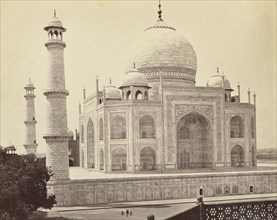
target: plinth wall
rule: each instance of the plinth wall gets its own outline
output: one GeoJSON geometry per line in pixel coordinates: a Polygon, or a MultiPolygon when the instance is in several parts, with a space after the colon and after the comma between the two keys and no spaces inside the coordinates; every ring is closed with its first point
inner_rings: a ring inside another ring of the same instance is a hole
{"type": "Polygon", "coordinates": [[[277,183],[277,176],[276,171],[270,171],[254,172],[228,173],[207,173],[203,174],[199,173],[156,176],[150,175],[146,177],[113,178],[99,179],[93,179],[71,180],[54,182],[48,183],[48,194],[55,193],[58,206],[65,206],[88,205],[104,203],[109,203],[135,201],[176,199],[195,198],[203,191],[204,197],[221,196],[245,194],[272,193],[277,192],[276,181],[277,183]]]}

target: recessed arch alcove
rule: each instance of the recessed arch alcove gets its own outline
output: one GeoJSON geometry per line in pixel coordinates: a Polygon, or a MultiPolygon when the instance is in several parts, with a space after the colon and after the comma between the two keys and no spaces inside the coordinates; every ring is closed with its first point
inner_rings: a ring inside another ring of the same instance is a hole
{"type": "Polygon", "coordinates": [[[197,112],[191,112],[181,117],[177,124],[176,130],[177,138],[177,169],[192,168],[199,168],[212,167],[212,158],[213,160],[212,153],[213,151],[212,146],[212,131],[210,122],[204,116],[197,112]]]}

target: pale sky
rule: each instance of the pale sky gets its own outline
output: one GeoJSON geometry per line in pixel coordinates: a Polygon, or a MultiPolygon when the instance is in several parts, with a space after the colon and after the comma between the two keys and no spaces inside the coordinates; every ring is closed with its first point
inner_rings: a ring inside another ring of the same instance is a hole
{"type": "MultiPolygon", "coordinates": [[[[154,24],[157,18],[157,1],[42,1],[1,1],[1,135],[0,144],[5,147],[11,143],[15,145],[19,153],[25,152],[23,145],[25,141],[25,108],[24,87],[30,77],[36,88],[35,92],[36,96],[35,101],[36,108],[38,152],[45,152],[45,141],[42,137],[45,131],[46,109],[46,101],[43,91],[46,87],[47,66],[47,51],[43,44],[47,41],[47,35],[43,28],[52,18],[54,9],[58,10],[57,15],[67,30],[64,35],[64,40],[67,45],[65,49],[65,70],[66,86],[70,94],[67,99],[68,127],[72,130],[78,129],[78,104],[82,99],[82,91],[85,84],[88,95],[95,91],[95,78],[97,74],[100,80],[100,88],[112,78],[112,84],[119,86],[125,73],[124,69],[129,47],[134,40],[148,27],[154,24]]],[[[266,148],[276,146],[276,1],[162,1],[163,20],[168,24],[173,27],[192,44],[196,52],[198,62],[197,66],[196,84],[204,87],[209,78],[216,73],[217,66],[224,72],[234,90],[233,95],[237,94],[237,82],[241,85],[242,102],[247,102],[247,88],[257,93],[257,134],[258,148],[266,148]]]]}

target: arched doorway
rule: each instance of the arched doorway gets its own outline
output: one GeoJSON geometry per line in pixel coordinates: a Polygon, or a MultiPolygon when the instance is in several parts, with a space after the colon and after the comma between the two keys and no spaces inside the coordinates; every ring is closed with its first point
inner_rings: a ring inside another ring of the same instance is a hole
{"type": "Polygon", "coordinates": [[[126,171],[127,169],[127,155],[126,151],[122,148],[120,147],[116,147],[118,148],[113,149],[112,154],[112,171],[122,171],[120,170],[126,171]]]}
{"type": "Polygon", "coordinates": [[[103,149],[100,149],[100,170],[104,170],[104,154],[103,149]]]}
{"type": "Polygon", "coordinates": [[[234,146],[231,150],[231,166],[234,167],[241,167],[245,165],[244,163],[245,161],[245,155],[243,147],[239,145],[234,146]]]}
{"type": "Polygon", "coordinates": [[[179,121],[177,125],[177,165],[178,169],[191,168],[199,168],[212,167],[212,141],[211,128],[210,124],[205,117],[200,114],[196,112],[192,112],[182,117],[179,121]]]}
{"type": "Polygon", "coordinates": [[[139,89],[135,94],[135,98],[136,100],[140,100],[143,99],[142,93],[139,89]]]}
{"type": "Polygon", "coordinates": [[[126,93],[126,100],[131,100],[132,99],[131,92],[129,89],[126,93]]]}
{"type": "Polygon", "coordinates": [[[190,156],[188,152],[184,151],[180,153],[180,158],[178,159],[180,159],[179,163],[180,169],[189,168],[190,162],[190,156]]]}
{"type": "Polygon", "coordinates": [[[91,119],[90,118],[87,127],[87,165],[89,168],[93,168],[95,167],[94,150],[95,152],[94,133],[94,127],[93,123],[91,119]]]}
{"type": "Polygon", "coordinates": [[[238,115],[233,117],[232,117],[230,121],[230,138],[243,138],[244,136],[244,124],[243,119],[239,116],[238,115]]]}
{"type": "Polygon", "coordinates": [[[140,153],[140,164],[141,170],[154,170],[156,167],[156,159],[155,150],[150,147],[146,147],[142,149],[140,153]]]}

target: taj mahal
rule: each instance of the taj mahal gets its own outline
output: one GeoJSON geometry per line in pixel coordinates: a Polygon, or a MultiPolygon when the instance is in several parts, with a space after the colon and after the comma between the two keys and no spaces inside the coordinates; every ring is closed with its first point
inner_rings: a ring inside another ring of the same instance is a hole
{"type": "MultiPolygon", "coordinates": [[[[108,177],[100,179],[84,175],[82,179],[73,177],[70,173],[68,161],[68,141],[71,135],[67,127],[66,99],[70,92],[65,88],[64,56],[65,42],[63,41],[66,29],[55,15],[45,28],[49,40],[45,43],[48,55],[48,65],[47,88],[44,92],[46,99],[46,112],[47,126],[44,138],[46,142],[46,165],[52,170],[53,174],[48,191],[56,195],[58,205],[64,206],[124,201],[170,199],[195,197],[200,194],[207,196],[276,192],[276,175],[272,175],[272,171],[256,171],[256,95],[248,92],[248,102],[241,102],[239,84],[236,89],[231,87],[229,81],[219,68],[215,69],[215,74],[202,86],[196,86],[197,62],[197,54],[193,47],[174,27],[167,24],[162,17],[161,5],[159,3],[158,20],[152,25],[148,26],[134,42],[126,65],[126,73],[120,85],[113,85],[112,81],[102,89],[99,88],[99,78],[95,79],[95,92],[87,95],[83,90],[83,101],[79,105],[79,137],[80,170],[88,170],[102,173],[108,177]],[[112,174],[124,174],[121,176],[110,177],[112,174]],[[238,169],[240,172],[224,172],[238,169]]],[[[27,129],[26,151],[36,152],[35,132],[34,85],[30,82],[26,85],[27,115],[26,125],[27,129]]]]}
{"type": "Polygon", "coordinates": [[[229,80],[217,70],[216,74],[210,78],[205,86],[195,86],[195,76],[197,72],[197,56],[192,46],[186,39],[179,35],[175,28],[168,25],[162,20],[161,15],[154,25],[147,27],[144,32],[134,43],[126,67],[126,74],[121,84],[116,86],[111,83],[101,91],[96,78],[96,91],[87,97],[84,93],[83,112],[80,108],[80,159],[82,166],[108,172],[118,171],[137,172],[148,170],[161,170],[222,167],[255,166],[256,143],[255,128],[256,121],[255,116],[255,104],[250,104],[250,94],[248,103],[240,103],[240,87],[234,96],[229,80]]]}

